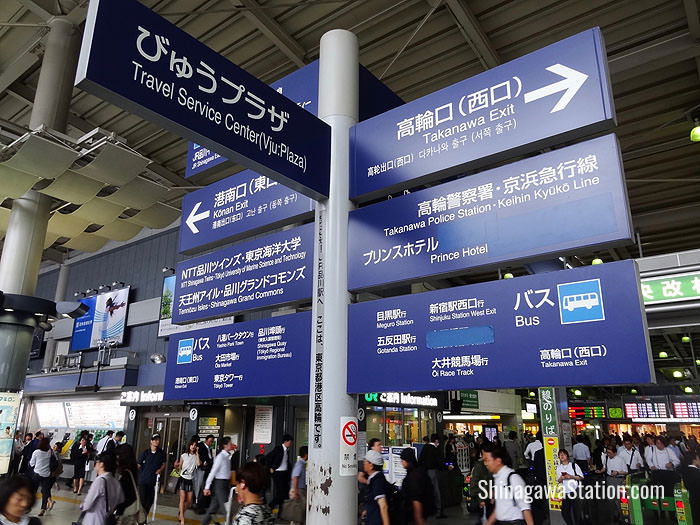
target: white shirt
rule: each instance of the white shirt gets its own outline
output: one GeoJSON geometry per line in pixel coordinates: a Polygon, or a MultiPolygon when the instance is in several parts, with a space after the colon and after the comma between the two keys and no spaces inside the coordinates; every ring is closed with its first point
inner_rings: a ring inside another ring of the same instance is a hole
{"type": "Polygon", "coordinates": [[[282,461],[280,465],[276,470],[278,472],[284,472],[288,470],[288,449],[286,446],[282,445],[283,451],[283,456],[282,461]]]}
{"type": "MultiPolygon", "coordinates": [[[[611,458],[606,455],[603,461],[603,465],[605,469],[607,475],[613,476],[612,471],[620,472],[626,474],[628,470],[627,465],[623,459],[618,455],[611,458]]],[[[623,474],[618,474],[615,476],[620,476],[623,474]]]]}
{"type": "Polygon", "coordinates": [[[586,444],[582,443],[576,443],[573,447],[573,460],[589,460],[591,457],[590,450],[586,444]]]}
{"type": "Polygon", "coordinates": [[[104,452],[106,448],[107,444],[112,438],[109,436],[105,436],[99,440],[97,444],[96,449],[97,454],[100,454],[104,452]]]}
{"type": "Polygon", "coordinates": [[[526,495],[525,489],[526,485],[522,477],[517,474],[510,475],[510,490],[507,489],[508,483],[508,475],[514,470],[504,465],[498,472],[493,475],[496,490],[495,497],[495,507],[496,519],[499,521],[514,521],[523,519],[523,511],[530,509],[530,502],[526,495]],[[515,505],[513,500],[515,495],[515,505]]]}
{"type": "Polygon", "coordinates": [[[669,448],[665,448],[664,450],[659,450],[655,445],[651,451],[651,460],[649,463],[649,467],[655,467],[659,470],[674,470],[672,469],[668,469],[666,465],[671,462],[674,468],[680,466],[680,461],[673,450],[669,448]]]}
{"type": "MultiPolygon", "coordinates": [[[[563,473],[567,473],[573,476],[583,477],[583,473],[578,465],[570,461],[567,465],[559,464],[556,470],[556,479],[559,480],[563,473]]],[[[573,479],[566,479],[562,481],[564,492],[568,494],[576,492],[580,481],[573,479]]]]}
{"type": "Polygon", "coordinates": [[[219,454],[216,455],[213,465],[205,484],[205,490],[209,490],[214,479],[221,479],[230,480],[231,476],[231,452],[222,450],[219,454]]]}
{"type": "Polygon", "coordinates": [[[634,446],[629,450],[623,446],[618,449],[618,456],[621,457],[629,468],[629,470],[635,470],[643,468],[644,464],[640,451],[634,446]]]}
{"type": "MultiPolygon", "coordinates": [[[[542,441],[536,440],[527,445],[525,450],[524,455],[526,459],[530,460],[534,460],[534,453],[543,448],[542,441]]],[[[521,519],[520,517],[516,519],[521,519]]]]}
{"type": "Polygon", "coordinates": [[[33,467],[35,473],[42,477],[50,477],[51,472],[50,465],[50,461],[53,454],[52,450],[44,451],[38,449],[33,452],[29,463],[31,467],[33,467]]]}
{"type": "Polygon", "coordinates": [[[192,480],[195,471],[197,467],[197,453],[193,454],[183,453],[180,459],[181,463],[180,468],[180,473],[181,477],[187,480],[192,480]]]}

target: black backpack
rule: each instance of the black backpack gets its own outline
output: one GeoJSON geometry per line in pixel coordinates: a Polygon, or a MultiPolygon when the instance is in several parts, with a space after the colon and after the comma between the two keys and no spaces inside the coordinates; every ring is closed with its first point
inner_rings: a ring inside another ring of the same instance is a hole
{"type": "Polygon", "coordinates": [[[59,461],[55,454],[54,454],[52,450],[50,458],[50,473],[53,474],[57,469],[59,465],[59,461]]]}
{"type": "Polygon", "coordinates": [[[393,483],[387,483],[386,487],[386,497],[389,513],[390,523],[397,524],[405,523],[405,518],[404,514],[405,508],[404,497],[400,489],[393,483]]]}

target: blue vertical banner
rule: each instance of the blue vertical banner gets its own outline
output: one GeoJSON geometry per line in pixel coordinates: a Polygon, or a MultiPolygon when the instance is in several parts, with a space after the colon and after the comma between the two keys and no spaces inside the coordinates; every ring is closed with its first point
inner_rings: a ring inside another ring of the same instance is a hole
{"type": "Polygon", "coordinates": [[[164,393],[165,400],[200,399],[214,399],[261,396],[303,395],[309,392],[310,347],[311,343],[311,312],[303,312],[262,320],[237,323],[219,327],[172,335],[169,344],[164,393]]]}
{"type": "Polygon", "coordinates": [[[354,304],[349,306],[348,392],[458,390],[463,389],[616,384],[642,384],[654,381],[650,345],[636,264],[633,260],[545,273],[354,304]],[[379,375],[367,371],[383,370],[379,375]]]}
{"type": "Polygon", "coordinates": [[[518,155],[609,129],[614,126],[614,111],[603,39],[599,28],[593,28],[411,102],[356,125],[352,133],[351,198],[364,200],[457,174],[518,155]]]}

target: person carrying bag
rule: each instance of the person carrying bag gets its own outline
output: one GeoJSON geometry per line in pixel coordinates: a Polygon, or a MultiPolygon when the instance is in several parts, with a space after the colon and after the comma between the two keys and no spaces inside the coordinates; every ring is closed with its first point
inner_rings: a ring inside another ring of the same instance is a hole
{"type": "Polygon", "coordinates": [[[117,525],[142,525],[146,523],[147,517],[142,506],[137,486],[133,475],[131,471],[127,471],[134,489],[134,492],[136,496],[136,500],[123,511],[122,515],[117,518],[117,525]]]}

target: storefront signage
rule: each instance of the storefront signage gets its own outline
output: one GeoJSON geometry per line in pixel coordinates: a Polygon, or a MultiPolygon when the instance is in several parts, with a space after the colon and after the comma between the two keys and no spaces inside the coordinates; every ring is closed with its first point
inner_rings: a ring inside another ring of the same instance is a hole
{"type": "Polygon", "coordinates": [[[294,102],[135,0],[92,0],[89,6],[76,82],[78,87],[237,162],[314,198],[328,196],[330,156],[330,127],[294,102]]]}
{"type": "Polygon", "coordinates": [[[442,274],[451,274],[477,267],[512,261],[563,255],[576,249],[631,242],[632,230],[619,147],[615,135],[608,135],[444,184],[361,208],[350,213],[349,226],[349,288],[355,290],[442,274]]]}
{"type": "Polygon", "coordinates": [[[312,268],[314,224],[309,224],[262,237],[255,240],[237,244],[178,264],[176,270],[176,282],[174,295],[172,321],[177,324],[187,323],[234,314],[238,312],[305,300],[312,296],[312,268]]]}
{"type": "Polygon", "coordinates": [[[258,396],[298,395],[309,394],[310,345],[311,337],[311,312],[303,312],[267,319],[238,323],[225,327],[214,328],[170,336],[165,383],[165,400],[184,400],[234,398],[258,396]]]}
{"type": "Polygon", "coordinates": [[[385,392],[383,393],[368,393],[364,395],[365,401],[368,403],[380,403],[392,405],[411,406],[415,406],[438,407],[438,399],[435,397],[427,395],[417,395],[408,393],[390,392],[385,392]]]}
{"type": "Polygon", "coordinates": [[[71,351],[77,351],[106,346],[112,343],[118,345],[123,342],[126,323],[130,287],[120,289],[82,299],[82,303],[88,306],[89,310],[84,316],[77,318],[74,322],[70,348],[71,351]]]}
{"type": "Polygon", "coordinates": [[[459,390],[463,388],[503,388],[528,387],[546,384],[551,386],[648,383],[653,380],[648,335],[639,289],[637,267],[633,260],[520,277],[349,305],[348,392],[366,392],[376,388],[399,391],[459,390]],[[392,372],[378,375],[367,375],[368,367],[392,372]]]}
{"type": "Polygon", "coordinates": [[[164,398],[164,393],[162,387],[143,389],[122,390],[120,398],[120,404],[129,406],[144,405],[154,405],[162,402],[164,398]]]}
{"type": "Polygon", "coordinates": [[[686,273],[641,279],[641,284],[642,292],[645,304],[650,305],[683,301],[696,300],[700,299],[700,272],[686,273]]]}
{"type": "Polygon", "coordinates": [[[432,181],[559,143],[611,128],[615,123],[604,42],[599,28],[594,28],[561,41],[416,100],[353,127],[353,167],[350,196],[367,198],[432,181]]]}
{"type": "Polygon", "coordinates": [[[272,229],[311,216],[315,205],[311,199],[251,170],[246,170],[186,195],[183,200],[182,209],[183,223],[180,228],[179,251],[185,253],[212,247],[249,235],[272,229]]]}
{"type": "Polygon", "coordinates": [[[670,418],[670,413],[667,396],[639,396],[635,397],[623,397],[623,406],[626,419],[647,419],[670,418]]]}
{"type": "Polygon", "coordinates": [[[479,395],[477,390],[460,390],[461,408],[463,409],[479,409],[479,395]]]}

